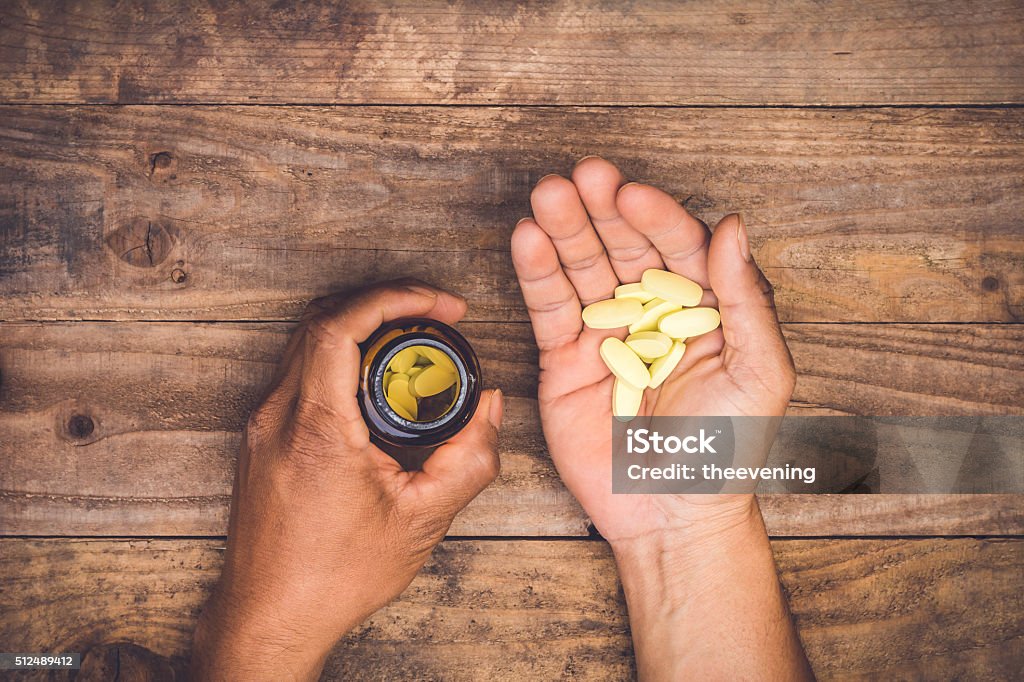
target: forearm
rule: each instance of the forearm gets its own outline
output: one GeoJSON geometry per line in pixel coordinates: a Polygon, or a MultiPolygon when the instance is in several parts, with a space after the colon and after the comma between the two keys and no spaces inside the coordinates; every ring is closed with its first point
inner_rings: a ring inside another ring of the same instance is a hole
{"type": "Polygon", "coordinates": [[[636,539],[613,544],[627,601],[639,677],[644,680],[705,679],[814,679],[782,594],[765,528],[755,501],[751,501],[741,512],[724,518],[707,528],[696,528],[683,533],[636,539]]]}

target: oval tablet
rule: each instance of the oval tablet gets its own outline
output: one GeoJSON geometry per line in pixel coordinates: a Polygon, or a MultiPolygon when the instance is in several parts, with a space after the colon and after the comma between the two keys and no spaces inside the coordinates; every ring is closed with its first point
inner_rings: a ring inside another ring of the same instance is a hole
{"type": "Polygon", "coordinates": [[[389,406],[401,417],[409,421],[417,421],[416,417],[408,412],[407,410],[398,403],[393,403],[389,401],[389,406]]]}
{"type": "Polygon", "coordinates": [[[618,286],[614,291],[614,298],[619,299],[630,298],[638,300],[643,304],[653,299],[656,295],[643,289],[641,283],[632,283],[618,286]]]}
{"type": "Polygon", "coordinates": [[[702,307],[700,308],[691,308],[668,314],[659,321],[658,330],[675,339],[686,339],[702,335],[717,328],[720,323],[720,312],[714,308],[702,307]]]}
{"type": "Polygon", "coordinates": [[[582,312],[583,321],[589,327],[596,329],[609,329],[627,326],[639,319],[643,313],[643,306],[639,300],[627,298],[625,299],[606,299],[587,306],[582,312]]]}
{"type": "Polygon", "coordinates": [[[412,378],[409,384],[409,390],[414,397],[425,397],[435,395],[447,389],[455,383],[458,375],[440,364],[427,367],[412,378]]]}
{"type": "Polygon", "coordinates": [[[651,375],[651,379],[648,385],[651,388],[657,388],[664,382],[676,367],[684,355],[686,347],[684,343],[680,341],[675,341],[667,354],[655,360],[651,365],[649,369],[651,375]]]}
{"type": "Polygon", "coordinates": [[[397,353],[392,359],[389,364],[390,369],[396,372],[405,373],[416,363],[419,355],[414,347],[407,347],[397,353]]]}
{"type": "Polygon", "coordinates": [[[427,346],[419,346],[417,349],[420,355],[435,365],[442,367],[448,371],[455,372],[455,366],[451,358],[444,352],[436,348],[427,346]]]}
{"type": "Polygon", "coordinates": [[[643,396],[643,389],[636,388],[616,377],[613,386],[613,390],[612,413],[615,418],[621,421],[629,421],[636,417],[639,411],[643,396]]]}
{"type": "Polygon", "coordinates": [[[600,355],[602,359],[615,376],[634,387],[642,390],[650,382],[650,374],[645,364],[624,342],[614,337],[609,337],[603,341],[600,347],[600,355]]]}
{"type": "Polygon", "coordinates": [[[682,310],[680,305],[658,298],[656,298],[644,305],[644,310],[639,320],[629,326],[629,330],[630,334],[646,331],[657,331],[660,318],[670,313],[682,310]]]}
{"type": "Polygon", "coordinates": [[[672,346],[673,340],[665,334],[655,331],[644,331],[629,335],[625,341],[626,345],[640,356],[645,362],[649,362],[668,353],[672,346]]]}
{"type": "Polygon", "coordinates": [[[704,292],[701,286],[689,279],[672,272],[654,269],[647,269],[642,276],[641,283],[643,289],[654,294],[658,297],[685,307],[691,307],[699,305],[704,292]]]}
{"type": "Polygon", "coordinates": [[[385,374],[383,386],[386,393],[389,387],[391,382],[396,379],[408,382],[410,378],[410,376],[403,373],[391,372],[390,375],[387,373],[385,374]]]}
{"type": "Polygon", "coordinates": [[[387,390],[387,398],[388,402],[393,409],[406,419],[417,420],[418,404],[415,398],[409,391],[409,382],[396,377],[393,377],[387,390]]]}

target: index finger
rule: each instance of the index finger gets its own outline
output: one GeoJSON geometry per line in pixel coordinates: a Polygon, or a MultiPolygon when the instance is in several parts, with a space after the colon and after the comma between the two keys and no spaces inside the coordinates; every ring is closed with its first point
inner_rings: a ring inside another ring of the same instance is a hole
{"type": "Polygon", "coordinates": [[[585,305],[610,297],[619,281],[613,270],[604,247],[592,223],[575,185],[569,180],[557,175],[549,175],[539,181],[531,194],[531,204],[536,222],[547,235],[554,246],[566,276],[575,289],[581,302],[585,305]]]}

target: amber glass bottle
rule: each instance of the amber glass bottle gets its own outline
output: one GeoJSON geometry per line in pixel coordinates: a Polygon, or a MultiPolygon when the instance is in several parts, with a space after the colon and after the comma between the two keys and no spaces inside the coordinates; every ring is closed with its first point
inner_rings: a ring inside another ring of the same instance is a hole
{"type": "Polygon", "coordinates": [[[435,320],[424,318],[402,318],[385,324],[361,345],[362,356],[358,401],[373,442],[409,470],[418,470],[433,451],[460,431],[472,418],[480,399],[481,377],[478,359],[466,339],[452,327],[435,320]]]}

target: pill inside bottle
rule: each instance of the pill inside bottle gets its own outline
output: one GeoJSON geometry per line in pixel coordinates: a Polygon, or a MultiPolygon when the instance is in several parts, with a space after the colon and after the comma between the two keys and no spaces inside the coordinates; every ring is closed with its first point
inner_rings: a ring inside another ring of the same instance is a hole
{"type": "Polygon", "coordinates": [[[452,359],[445,353],[432,346],[415,345],[406,347],[393,357],[385,370],[383,381],[385,398],[391,409],[407,420],[418,422],[436,421],[452,409],[459,394],[460,375],[452,359]]]}
{"type": "Polygon", "coordinates": [[[411,470],[419,469],[432,451],[459,432],[471,420],[480,399],[481,375],[477,357],[464,337],[451,327],[435,320],[423,318],[403,318],[385,324],[361,345],[362,355],[358,401],[373,443],[411,470]]]}

